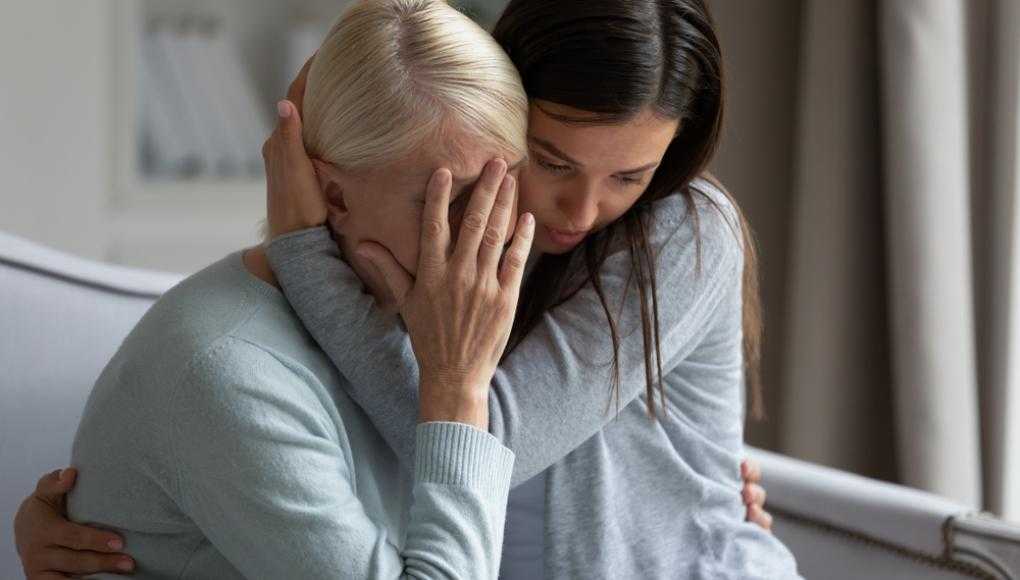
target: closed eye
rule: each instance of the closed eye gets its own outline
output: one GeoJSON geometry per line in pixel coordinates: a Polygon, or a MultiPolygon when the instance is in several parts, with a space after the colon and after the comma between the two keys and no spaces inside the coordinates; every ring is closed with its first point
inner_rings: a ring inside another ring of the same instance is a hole
{"type": "Polygon", "coordinates": [[[553,163],[539,156],[535,156],[535,160],[538,166],[545,170],[555,174],[562,174],[570,171],[571,167],[567,165],[553,163]]]}
{"type": "Polygon", "coordinates": [[[618,181],[624,184],[630,185],[639,184],[643,182],[643,178],[630,177],[626,176],[614,176],[618,181]]]}

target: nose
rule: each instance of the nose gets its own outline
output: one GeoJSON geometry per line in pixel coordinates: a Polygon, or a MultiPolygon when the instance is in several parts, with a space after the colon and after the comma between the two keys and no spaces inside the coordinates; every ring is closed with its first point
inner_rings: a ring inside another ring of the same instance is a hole
{"type": "Polygon", "coordinates": [[[557,208],[569,221],[569,226],[575,230],[587,230],[593,226],[598,216],[598,197],[596,187],[590,181],[581,181],[576,186],[561,192],[557,200],[557,208]]]}

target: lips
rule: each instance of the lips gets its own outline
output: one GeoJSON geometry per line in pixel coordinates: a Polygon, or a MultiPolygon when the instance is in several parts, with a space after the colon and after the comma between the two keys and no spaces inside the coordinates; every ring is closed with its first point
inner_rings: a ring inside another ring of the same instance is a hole
{"type": "Polygon", "coordinates": [[[551,241],[555,244],[562,247],[573,247],[582,241],[588,235],[589,230],[580,231],[566,230],[562,230],[545,226],[546,233],[551,241]]]}

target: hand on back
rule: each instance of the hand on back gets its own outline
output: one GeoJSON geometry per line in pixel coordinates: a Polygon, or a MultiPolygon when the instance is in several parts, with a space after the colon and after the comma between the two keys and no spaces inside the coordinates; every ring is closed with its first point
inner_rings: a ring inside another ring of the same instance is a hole
{"type": "Polygon", "coordinates": [[[14,520],[15,542],[27,580],[48,580],[104,572],[123,574],[134,570],[135,563],[131,557],[119,552],[125,547],[122,538],[114,533],[70,522],[66,515],[66,494],[73,488],[77,474],[75,469],[70,468],[43,475],[35,491],[22,502],[14,520]]]}

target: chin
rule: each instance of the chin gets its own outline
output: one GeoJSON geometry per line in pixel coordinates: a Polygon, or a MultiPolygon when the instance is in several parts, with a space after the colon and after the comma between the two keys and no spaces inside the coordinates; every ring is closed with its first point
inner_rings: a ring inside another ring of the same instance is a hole
{"type": "Polygon", "coordinates": [[[538,248],[539,252],[544,255],[563,255],[567,254],[575,248],[568,249],[556,248],[551,247],[549,248],[538,248]]]}
{"type": "Polygon", "coordinates": [[[532,253],[536,252],[541,254],[556,255],[563,255],[572,251],[585,242],[583,241],[576,245],[571,247],[565,247],[550,240],[540,230],[536,234],[532,247],[532,253]]]}
{"type": "Polygon", "coordinates": [[[569,253],[574,248],[567,249],[554,245],[549,241],[536,238],[533,243],[532,252],[545,255],[561,255],[569,253]]]}

